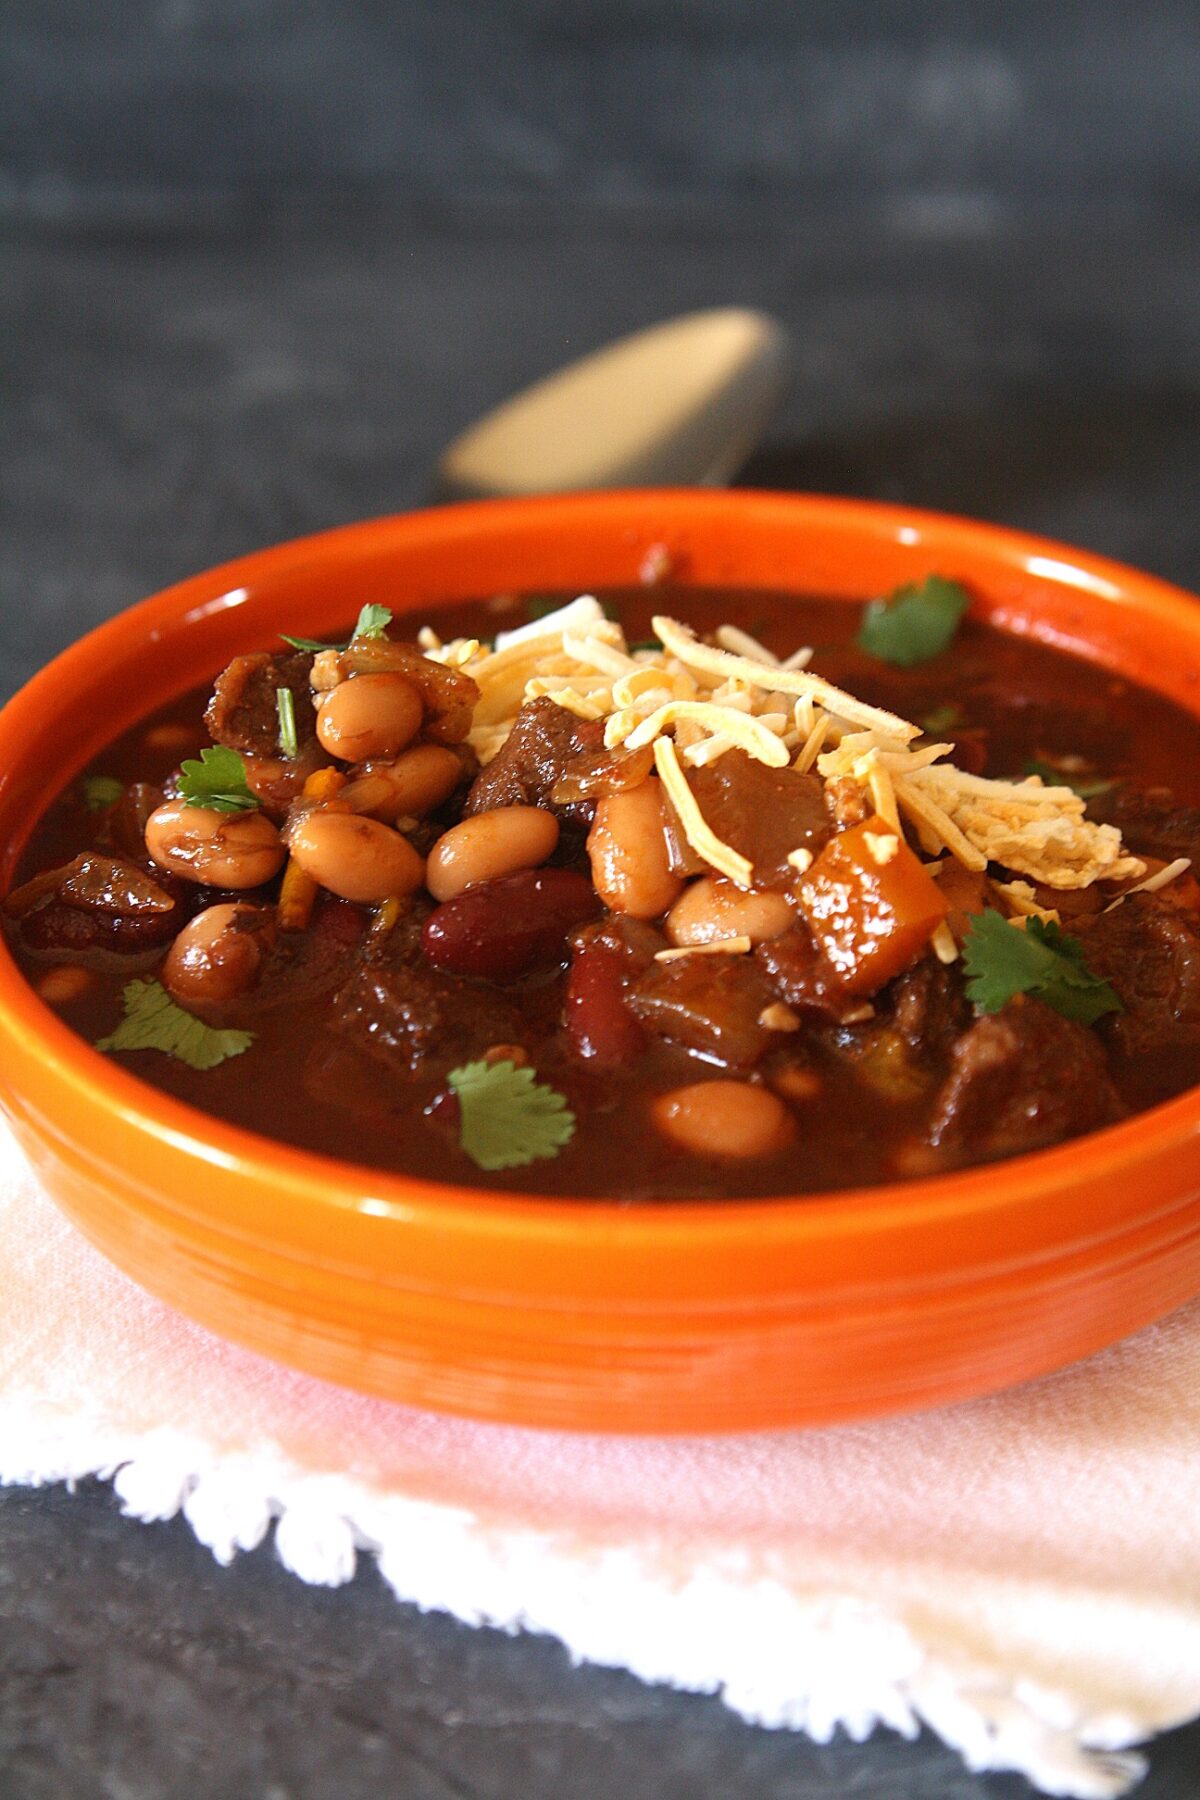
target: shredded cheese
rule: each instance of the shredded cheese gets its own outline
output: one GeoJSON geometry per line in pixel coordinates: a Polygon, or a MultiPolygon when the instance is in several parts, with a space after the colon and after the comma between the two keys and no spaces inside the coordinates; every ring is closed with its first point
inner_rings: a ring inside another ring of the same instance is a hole
{"type": "MultiPolygon", "coordinates": [[[[778,667],[778,659],[749,633],[735,626],[726,624],[719,627],[714,634],[719,646],[739,656],[773,667],[778,667]]],[[[807,657],[811,657],[811,649],[802,653],[807,657]]]]}
{"type": "Polygon", "coordinates": [[[1107,913],[1113,910],[1132,894],[1143,892],[1155,892],[1166,886],[1188,870],[1191,866],[1191,858],[1180,857],[1151,874],[1119,896],[1104,909],[1107,913]]]}
{"type": "Polygon", "coordinates": [[[827,713],[822,713],[808,729],[804,743],[794,765],[799,772],[808,772],[817,760],[820,751],[831,728],[832,722],[827,713]]]}
{"type": "Polygon", "coordinates": [[[960,954],[958,944],[947,922],[943,919],[935,928],[931,936],[930,942],[938,961],[945,965],[951,964],[957,960],[960,954]]]}
{"type": "Polygon", "coordinates": [[[899,837],[894,833],[882,834],[864,831],[864,842],[873,861],[879,866],[885,866],[895,858],[899,851],[900,845],[899,837]]]}
{"type": "Polygon", "coordinates": [[[897,783],[898,797],[942,837],[945,846],[970,867],[983,868],[990,862],[999,863],[1048,886],[1064,889],[1081,888],[1099,880],[1124,880],[1144,875],[1146,866],[1137,858],[1124,855],[1120,832],[1112,825],[1098,825],[1086,819],[1083,800],[1068,788],[1046,788],[1036,776],[1020,783],[995,782],[967,774],[947,764],[915,770],[897,783]],[[963,852],[963,843],[971,847],[971,860],[963,852]]]}
{"type": "Polygon", "coordinates": [[[1018,879],[1010,882],[992,881],[992,887],[1003,896],[1010,909],[1010,915],[1022,917],[1037,916],[1056,923],[1061,920],[1057,909],[1045,908],[1038,901],[1033,886],[1025,880],[1018,879]]]}
{"type": "Polygon", "coordinates": [[[716,954],[747,954],[753,945],[750,936],[737,935],[726,938],[710,940],[700,943],[669,948],[655,953],[655,960],[664,963],[695,955],[716,954]]]}
{"type": "MultiPolygon", "coordinates": [[[[736,748],[771,768],[815,771],[826,784],[846,778],[856,784],[888,829],[872,834],[881,855],[896,854],[906,835],[930,858],[948,855],[970,870],[984,872],[991,863],[1049,888],[1078,889],[1097,881],[1138,882],[1137,892],[1164,886],[1187,866],[1183,859],[1148,877],[1145,864],[1125,851],[1117,828],[1088,820],[1082,799],[1064,785],[1046,786],[1039,776],[1004,782],[971,775],[954,765],[952,743],[915,744],[920,727],[882,708],[869,705],[808,670],[812,651],[803,647],[782,661],[750,634],[732,625],[718,628],[715,644],[703,642],[689,626],[660,614],[652,620],[659,646],[630,648],[619,625],[607,619],[595,597],[585,594],[538,620],[499,635],[492,649],[469,637],[445,643],[427,628],[419,639],[429,658],[468,673],[481,690],[468,742],[484,765],[501,749],[523,703],[544,695],[582,719],[603,721],[606,746],[649,747],[688,842],[702,860],[743,889],[753,885],[753,865],[706,824],[684,770],[704,768],[736,748]]],[[[313,686],[319,690],[341,679],[335,652],[314,661],[313,686]]],[[[1008,884],[1007,903],[1017,916],[1052,913],[1008,884]]],[[[787,859],[798,875],[811,866],[811,853],[800,848],[787,859]]],[[[954,938],[939,928],[933,949],[949,960],[954,938]]]]}
{"type": "MultiPolygon", "coordinates": [[[[784,767],[790,759],[780,738],[763,723],[737,710],[701,701],[673,701],[661,707],[640,723],[624,739],[627,749],[635,750],[660,739],[666,727],[682,720],[692,721],[715,734],[721,734],[768,766],[784,767]]],[[[609,747],[622,740],[614,733],[611,738],[606,730],[606,743],[609,747]]]]}
{"type": "Polygon", "coordinates": [[[897,836],[902,835],[902,828],[897,804],[896,789],[889,772],[875,761],[872,752],[872,762],[867,772],[867,784],[876,813],[892,827],[897,836]]]}
{"type": "Polygon", "coordinates": [[[663,616],[655,616],[653,627],[664,648],[686,666],[728,679],[738,677],[754,686],[769,686],[776,691],[789,694],[809,694],[829,711],[850,722],[882,730],[905,741],[920,735],[920,727],[882,709],[869,706],[820,678],[798,669],[788,670],[775,666],[767,668],[753,660],[702,644],[688,627],[663,616]]]}

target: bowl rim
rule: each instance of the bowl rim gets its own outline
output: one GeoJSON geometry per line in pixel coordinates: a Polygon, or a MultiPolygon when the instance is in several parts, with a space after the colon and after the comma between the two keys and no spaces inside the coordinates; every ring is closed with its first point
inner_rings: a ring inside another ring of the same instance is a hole
{"type": "MultiPolygon", "coordinates": [[[[576,1198],[437,1182],[304,1150],[232,1124],[172,1097],[112,1062],[69,1028],[35,993],[0,937],[0,1018],[26,1053],[53,1070],[81,1101],[203,1162],[240,1171],[313,1205],[500,1238],[577,1239],[584,1217],[611,1240],[650,1250],[701,1238],[713,1246],[754,1233],[766,1244],[880,1233],[952,1217],[980,1219],[1030,1201],[1068,1179],[1074,1187],[1142,1162],[1150,1149],[1170,1152],[1200,1141],[1200,1087],[1064,1144],[948,1173],[862,1187],[795,1194],[629,1202],[610,1197],[576,1198]]],[[[652,515],[656,507],[681,513],[742,515],[776,511],[907,543],[950,534],[1003,565],[1054,578],[1092,598],[1172,620],[1200,642],[1200,603],[1181,588],[1120,562],[1040,536],[928,509],[834,496],[752,490],[634,489],[595,494],[478,501],[359,521],[261,549],[188,577],[125,609],[61,652],[0,709],[0,801],[8,781],[7,742],[19,734],[26,711],[52,703],[60,686],[142,627],[154,638],[249,598],[252,582],[334,562],[383,533],[438,538],[451,518],[457,534],[562,521],[652,515]]]]}

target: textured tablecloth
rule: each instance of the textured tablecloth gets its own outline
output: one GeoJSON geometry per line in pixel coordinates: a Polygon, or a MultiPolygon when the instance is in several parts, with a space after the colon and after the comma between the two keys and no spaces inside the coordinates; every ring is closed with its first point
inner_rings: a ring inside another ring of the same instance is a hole
{"type": "Polygon", "coordinates": [[[1100,1797],[1122,1793],[1141,1768],[1127,1745],[1200,1712],[1200,1302],[1086,1363],[1007,1394],[913,1418],[802,1433],[645,1440],[529,1432],[442,1418],[341,1391],[221,1342],[144,1294],[103,1261],[51,1206],[0,1123],[0,1481],[31,1484],[109,1474],[129,1514],[148,1521],[182,1513],[222,1563],[274,1531],[278,1556],[303,1581],[333,1585],[350,1579],[359,1552],[373,1553],[398,1596],[470,1621],[552,1633],[576,1656],[686,1689],[717,1692],[747,1720],[827,1738],[839,1724],[859,1738],[882,1722],[911,1736],[925,1722],[979,1769],[1017,1768],[1048,1793],[1100,1797]]]}

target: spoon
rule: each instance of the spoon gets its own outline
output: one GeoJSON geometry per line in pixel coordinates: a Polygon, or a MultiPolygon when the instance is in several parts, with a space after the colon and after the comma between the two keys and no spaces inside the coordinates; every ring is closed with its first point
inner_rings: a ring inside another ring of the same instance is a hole
{"type": "Polygon", "coordinates": [[[632,486],[721,484],[737,470],[759,438],[783,391],[789,360],[789,340],[782,326],[767,314],[729,306],[683,315],[614,341],[527,388],[476,422],[450,444],[437,465],[437,497],[452,500],[632,486]]]}

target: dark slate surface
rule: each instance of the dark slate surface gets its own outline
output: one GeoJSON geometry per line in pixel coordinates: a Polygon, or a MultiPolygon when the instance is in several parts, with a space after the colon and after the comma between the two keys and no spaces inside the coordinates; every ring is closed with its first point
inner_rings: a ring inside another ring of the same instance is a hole
{"type": "Polygon", "coordinates": [[[1086,0],[853,0],[567,0],[120,0],[24,0],[10,9],[0,48],[0,209],[25,218],[176,216],[194,204],[220,214],[249,194],[302,205],[315,191],[412,198],[564,196],[629,204],[650,198],[845,197],[867,188],[895,196],[967,195],[987,205],[1027,204],[1036,197],[1195,198],[1200,184],[1200,16],[1192,0],[1086,0]]]}
{"type": "MultiPolygon", "coordinates": [[[[1182,203],[1005,212],[970,198],[908,196],[835,212],[505,209],[337,212],[239,230],[229,215],[23,234],[4,245],[0,335],[8,364],[0,551],[0,693],[89,625],[171,578],[273,539],[416,502],[439,444],[511,388],[622,329],[692,306],[737,299],[772,307],[795,332],[799,360],[791,397],[749,475],[760,482],[884,495],[1006,519],[1124,556],[1186,584],[1200,585],[1197,293],[1200,243],[1182,203]]],[[[1031,1792],[1017,1777],[972,1777],[935,1741],[815,1745],[745,1727],[715,1701],[654,1692],[617,1673],[573,1669],[552,1643],[471,1630],[397,1606],[370,1570],[341,1592],[306,1591],[263,1549],[222,1572],[180,1524],[147,1528],[122,1519],[104,1488],[0,1493],[0,1795],[5,1800],[174,1800],[209,1794],[287,1800],[386,1795],[487,1800],[641,1800],[1019,1800],[1031,1792]]],[[[1158,1743],[1144,1800],[1193,1800],[1200,1791],[1200,1726],[1158,1743]]]]}
{"type": "MultiPolygon", "coordinates": [[[[10,1800],[404,1800],[749,1800],[1036,1800],[1027,1782],[1014,1775],[974,1776],[930,1734],[912,1743],[882,1731],[863,1745],[816,1745],[801,1737],[749,1728],[715,1700],[652,1689],[618,1672],[574,1667],[553,1641],[467,1628],[397,1603],[372,1569],[335,1591],[305,1588],[262,1550],[221,1571],[181,1523],[141,1527],[121,1520],[107,1490],[88,1483],[75,1495],[0,1490],[0,1793],[10,1800]]],[[[1200,1728],[1161,1737],[1137,1800],[1196,1800],[1200,1728]]]]}

